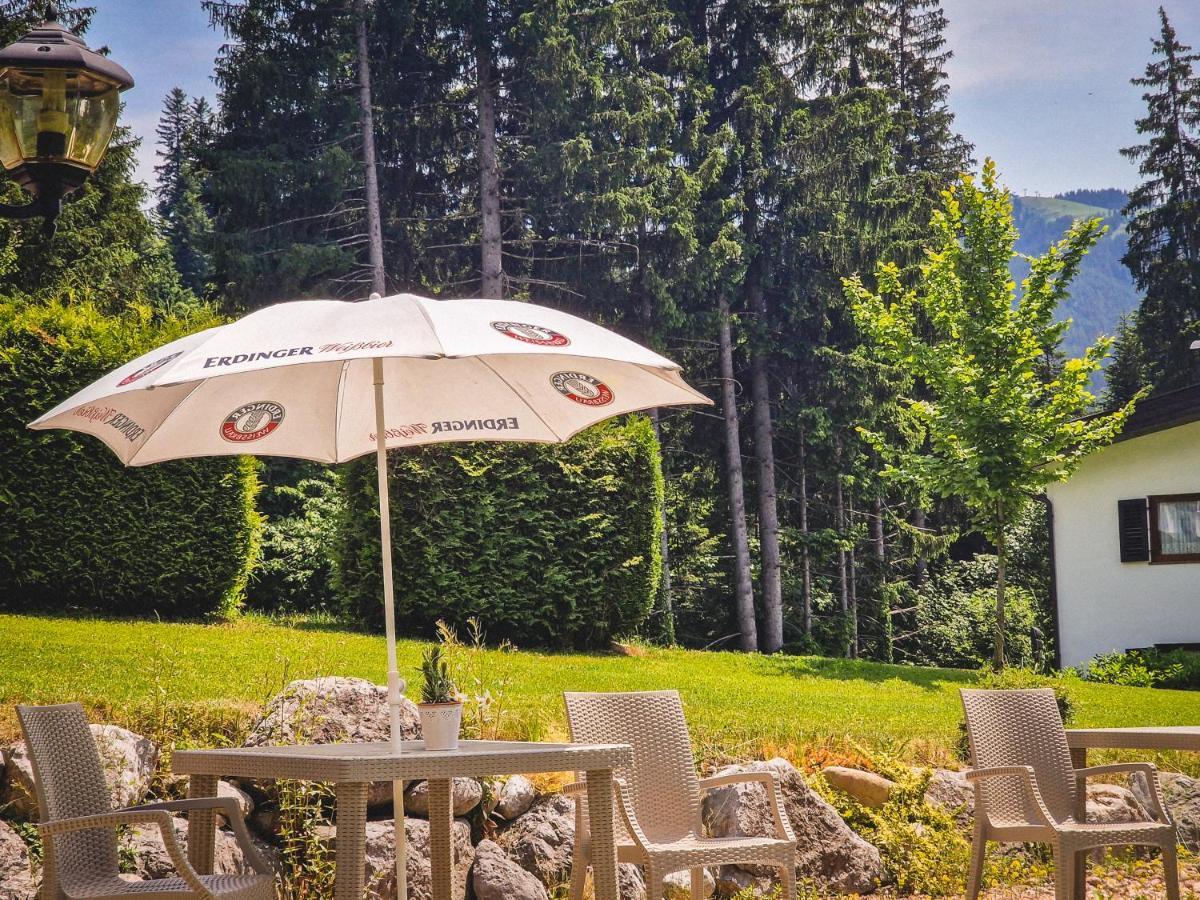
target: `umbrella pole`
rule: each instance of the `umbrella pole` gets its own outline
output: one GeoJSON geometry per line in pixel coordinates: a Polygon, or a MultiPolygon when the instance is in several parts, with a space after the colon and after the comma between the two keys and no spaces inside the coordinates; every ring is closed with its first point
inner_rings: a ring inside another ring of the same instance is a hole
{"type": "MultiPolygon", "coordinates": [[[[375,357],[373,364],[376,431],[376,446],[384,600],[385,626],[387,650],[387,682],[390,734],[393,753],[401,753],[401,705],[405,684],[398,674],[390,524],[389,491],[387,472],[383,360],[375,357]]],[[[393,780],[395,858],[395,874],[397,889],[397,900],[407,900],[406,858],[407,854],[404,814],[404,785],[402,780],[393,780]]]]}

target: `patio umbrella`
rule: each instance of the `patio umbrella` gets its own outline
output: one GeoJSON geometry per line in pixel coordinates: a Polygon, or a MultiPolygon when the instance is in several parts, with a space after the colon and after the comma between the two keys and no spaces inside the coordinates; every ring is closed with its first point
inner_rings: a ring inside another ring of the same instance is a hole
{"type": "MultiPolygon", "coordinates": [[[[683,382],[677,364],[607,329],[560,311],[527,303],[487,299],[437,300],[404,294],[358,302],[317,300],[283,303],[257,311],[235,322],[184,337],[133,360],[70,397],[29,425],[33,429],[71,429],[99,437],[126,465],[138,466],[171,459],[248,453],[338,463],[373,452],[377,455],[390,725],[394,749],[399,752],[403,685],[397,666],[386,450],[431,443],[474,440],[561,442],[603,419],[645,408],[712,402],[683,382]]],[[[397,883],[400,900],[406,897],[402,784],[394,784],[397,828],[397,883]]]]}

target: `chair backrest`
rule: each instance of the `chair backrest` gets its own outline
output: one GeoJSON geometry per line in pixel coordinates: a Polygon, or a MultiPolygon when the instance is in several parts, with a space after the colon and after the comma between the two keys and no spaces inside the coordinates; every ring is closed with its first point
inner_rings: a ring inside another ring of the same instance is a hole
{"type": "MultiPolygon", "coordinates": [[[[112,812],[112,803],[97,746],[80,703],[50,706],[17,706],[17,713],[33,767],[39,818],[44,822],[112,812]]],[[[117,874],[118,868],[116,832],[112,827],[78,832],[53,838],[52,861],[62,886],[70,891],[72,885],[94,877],[117,874]]]]}
{"type": "Polygon", "coordinates": [[[676,690],[627,693],[564,693],[571,739],[576,742],[629,744],[633,750],[633,763],[630,768],[613,773],[627,782],[638,822],[651,841],[668,842],[701,832],[698,783],[689,735],[681,701],[676,690]]]}
{"type": "MultiPolygon", "coordinates": [[[[1032,767],[1044,802],[1053,817],[1060,822],[1072,816],[1075,810],[1076,786],[1067,738],[1054,692],[1050,689],[1000,690],[965,690],[960,691],[965,712],[973,765],[979,768],[1020,765],[1032,767]]],[[[1018,780],[1008,777],[985,781],[980,787],[985,811],[990,821],[999,824],[1033,823],[1038,821],[1018,780]]]]}

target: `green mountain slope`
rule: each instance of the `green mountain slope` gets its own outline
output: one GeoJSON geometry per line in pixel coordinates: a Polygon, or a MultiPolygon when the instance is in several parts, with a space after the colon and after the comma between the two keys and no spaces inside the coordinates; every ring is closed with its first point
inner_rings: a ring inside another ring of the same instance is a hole
{"type": "MultiPolygon", "coordinates": [[[[1014,197],[1014,217],[1020,236],[1016,249],[1022,254],[1039,255],[1061,237],[1075,219],[1099,216],[1109,230],[1088,254],[1072,287],[1071,294],[1059,311],[1061,317],[1071,319],[1073,323],[1063,344],[1068,355],[1077,356],[1101,334],[1114,335],[1121,316],[1135,309],[1140,300],[1128,271],[1121,262],[1127,243],[1125,220],[1120,211],[1126,200],[1125,194],[1117,189],[1097,191],[1078,190],[1051,197],[1014,197]]],[[[1018,258],[1011,267],[1018,282],[1028,273],[1028,265],[1018,258]]]]}

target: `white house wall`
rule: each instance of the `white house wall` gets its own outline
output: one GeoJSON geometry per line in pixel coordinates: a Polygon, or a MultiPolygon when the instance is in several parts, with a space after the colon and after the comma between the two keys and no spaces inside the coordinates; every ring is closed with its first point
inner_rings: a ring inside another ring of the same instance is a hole
{"type": "Polygon", "coordinates": [[[1060,645],[1063,666],[1075,666],[1105,652],[1152,646],[1158,643],[1200,643],[1200,563],[1158,564],[1120,562],[1117,514],[1117,500],[1167,494],[1200,492],[1200,426],[1198,422],[1119,442],[1088,457],[1069,481],[1051,486],[1048,493],[1053,505],[1060,645]]]}

